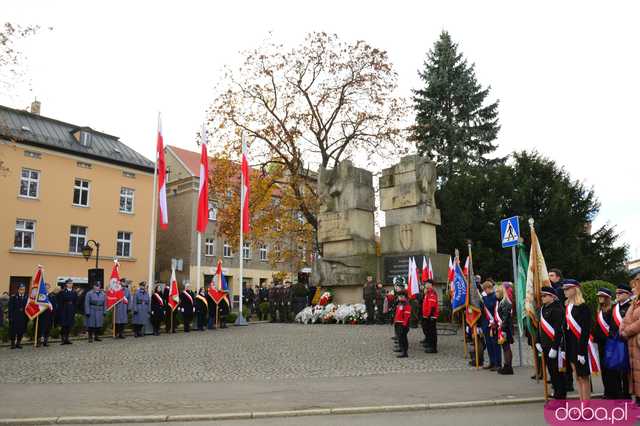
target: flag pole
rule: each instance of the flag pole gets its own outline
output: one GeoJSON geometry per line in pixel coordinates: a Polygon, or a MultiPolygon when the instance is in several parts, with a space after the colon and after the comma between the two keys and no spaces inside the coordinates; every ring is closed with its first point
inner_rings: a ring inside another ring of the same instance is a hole
{"type": "MultiPolygon", "coordinates": [[[[473,260],[472,255],[471,240],[467,240],[468,252],[469,260],[469,264],[467,288],[467,309],[469,309],[468,303],[472,289],[472,281],[473,283],[473,290],[478,291],[475,287],[475,282],[473,274],[473,260]]],[[[479,352],[478,341],[477,328],[476,324],[473,324],[474,349],[475,353],[475,359],[476,369],[479,369],[479,352]]]]}
{"type": "Polygon", "coordinates": [[[197,232],[197,274],[196,283],[197,291],[199,291],[201,284],[201,250],[202,236],[201,232],[197,232]]]}
{"type": "Polygon", "coordinates": [[[39,318],[39,314],[36,318],[34,336],[34,348],[36,348],[38,343],[38,330],[39,318]]]}
{"type": "MultiPolygon", "coordinates": [[[[240,217],[239,260],[239,310],[237,318],[235,322],[235,326],[248,325],[242,313],[243,305],[243,244],[243,214],[245,194],[245,188],[244,175],[241,170],[240,215],[240,217]]],[[[246,152],[246,148],[245,135],[244,131],[241,131],[242,157],[243,162],[246,152]]]]}
{"type": "MultiPolygon", "coordinates": [[[[157,188],[158,170],[157,168],[158,164],[158,156],[156,151],[155,159],[153,183],[151,215],[150,234],[149,259],[148,270],[148,283],[147,281],[148,293],[151,295],[154,278],[155,254],[156,237],[157,227],[157,198],[158,192],[157,188]]],[[[158,114],[158,131],[160,131],[161,116],[159,111],[158,114]]]]}

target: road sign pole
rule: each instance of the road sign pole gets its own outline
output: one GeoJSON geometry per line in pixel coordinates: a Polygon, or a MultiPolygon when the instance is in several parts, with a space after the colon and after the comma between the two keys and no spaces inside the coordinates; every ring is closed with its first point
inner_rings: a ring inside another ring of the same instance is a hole
{"type": "MultiPolygon", "coordinates": [[[[512,245],[511,249],[512,253],[513,275],[514,290],[518,293],[518,289],[516,288],[517,282],[517,262],[516,247],[512,245]]],[[[519,365],[521,368],[523,364],[522,357],[522,353],[521,334],[519,329],[518,332],[518,349],[519,361],[519,365]]],[[[516,305],[516,317],[522,313],[518,309],[517,304],[516,305]]]]}

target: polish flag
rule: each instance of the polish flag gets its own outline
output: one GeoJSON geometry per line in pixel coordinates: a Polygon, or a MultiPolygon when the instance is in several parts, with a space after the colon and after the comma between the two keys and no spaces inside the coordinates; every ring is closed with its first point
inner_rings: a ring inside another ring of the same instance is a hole
{"type": "Polygon", "coordinates": [[[430,258],[427,260],[427,258],[423,256],[423,262],[422,277],[422,282],[425,282],[430,279],[432,280],[434,279],[434,275],[432,266],[430,258]]]}
{"type": "Polygon", "coordinates": [[[159,114],[158,121],[156,163],[157,170],[158,186],[159,220],[161,229],[168,229],[168,215],[166,191],[166,166],[163,141],[161,119],[159,114]]]}
{"type": "Polygon", "coordinates": [[[250,215],[249,208],[249,199],[250,189],[249,170],[248,163],[246,155],[246,146],[243,136],[242,147],[242,162],[241,166],[242,176],[241,207],[242,227],[241,232],[245,234],[249,233],[249,219],[250,215]]]}
{"type": "Polygon", "coordinates": [[[467,257],[465,263],[465,265],[463,271],[466,280],[467,279],[469,278],[469,257],[467,257]]]}
{"type": "Polygon", "coordinates": [[[409,269],[408,284],[409,296],[412,300],[419,292],[419,286],[417,272],[417,266],[414,258],[409,258],[409,269]]]}
{"type": "MultiPolygon", "coordinates": [[[[208,210],[209,206],[208,199],[209,201],[208,192],[208,159],[206,143],[206,137],[203,133],[203,140],[201,148],[200,174],[199,193],[197,224],[197,232],[204,233],[208,224],[208,210]]],[[[203,132],[204,134],[204,127],[203,132]]]]}
{"type": "Polygon", "coordinates": [[[179,304],[179,295],[178,286],[175,273],[175,268],[172,268],[172,273],[171,273],[169,293],[168,300],[168,304],[173,312],[179,304]]]}
{"type": "Polygon", "coordinates": [[[109,283],[109,287],[106,291],[106,309],[107,311],[122,301],[126,304],[128,303],[125,296],[125,292],[120,283],[119,264],[117,260],[114,260],[114,265],[110,277],[109,283]]]}

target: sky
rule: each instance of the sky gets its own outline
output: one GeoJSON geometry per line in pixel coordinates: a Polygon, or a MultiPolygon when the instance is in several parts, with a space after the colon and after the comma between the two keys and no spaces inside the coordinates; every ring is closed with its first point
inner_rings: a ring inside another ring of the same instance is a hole
{"type": "Polygon", "coordinates": [[[640,3],[628,1],[614,2],[398,1],[189,1],[2,1],[2,21],[51,27],[23,44],[26,76],[10,94],[0,95],[0,104],[26,109],[35,96],[41,102],[43,115],[113,134],[149,158],[153,157],[158,110],[162,112],[165,143],[197,150],[195,137],[205,117],[205,110],[215,96],[214,87],[223,66],[240,62],[239,52],[259,45],[272,30],[274,39],[295,46],[310,31],[336,32],[343,40],[362,40],[387,51],[399,75],[399,93],[407,97],[420,83],[417,74],[428,51],[443,30],[448,30],[467,59],[475,64],[479,83],[491,86],[491,98],[500,100],[499,117],[502,128],[497,141],[501,155],[517,150],[534,149],[563,165],[572,177],[594,188],[602,206],[594,227],[607,222],[615,225],[631,248],[630,258],[640,258],[640,196],[635,169],[640,152],[637,133],[640,92],[638,43],[640,39],[640,3]]]}

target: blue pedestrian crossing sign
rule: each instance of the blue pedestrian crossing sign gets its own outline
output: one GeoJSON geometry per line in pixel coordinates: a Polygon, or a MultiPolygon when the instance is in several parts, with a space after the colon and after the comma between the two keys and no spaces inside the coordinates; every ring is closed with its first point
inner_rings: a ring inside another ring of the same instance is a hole
{"type": "Polygon", "coordinates": [[[505,248],[516,246],[518,242],[520,235],[519,224],[519,220],[518,215],[510,218],[501,220],[500,226],[501,228],[501,235],[502,247],[505,248]]]}

